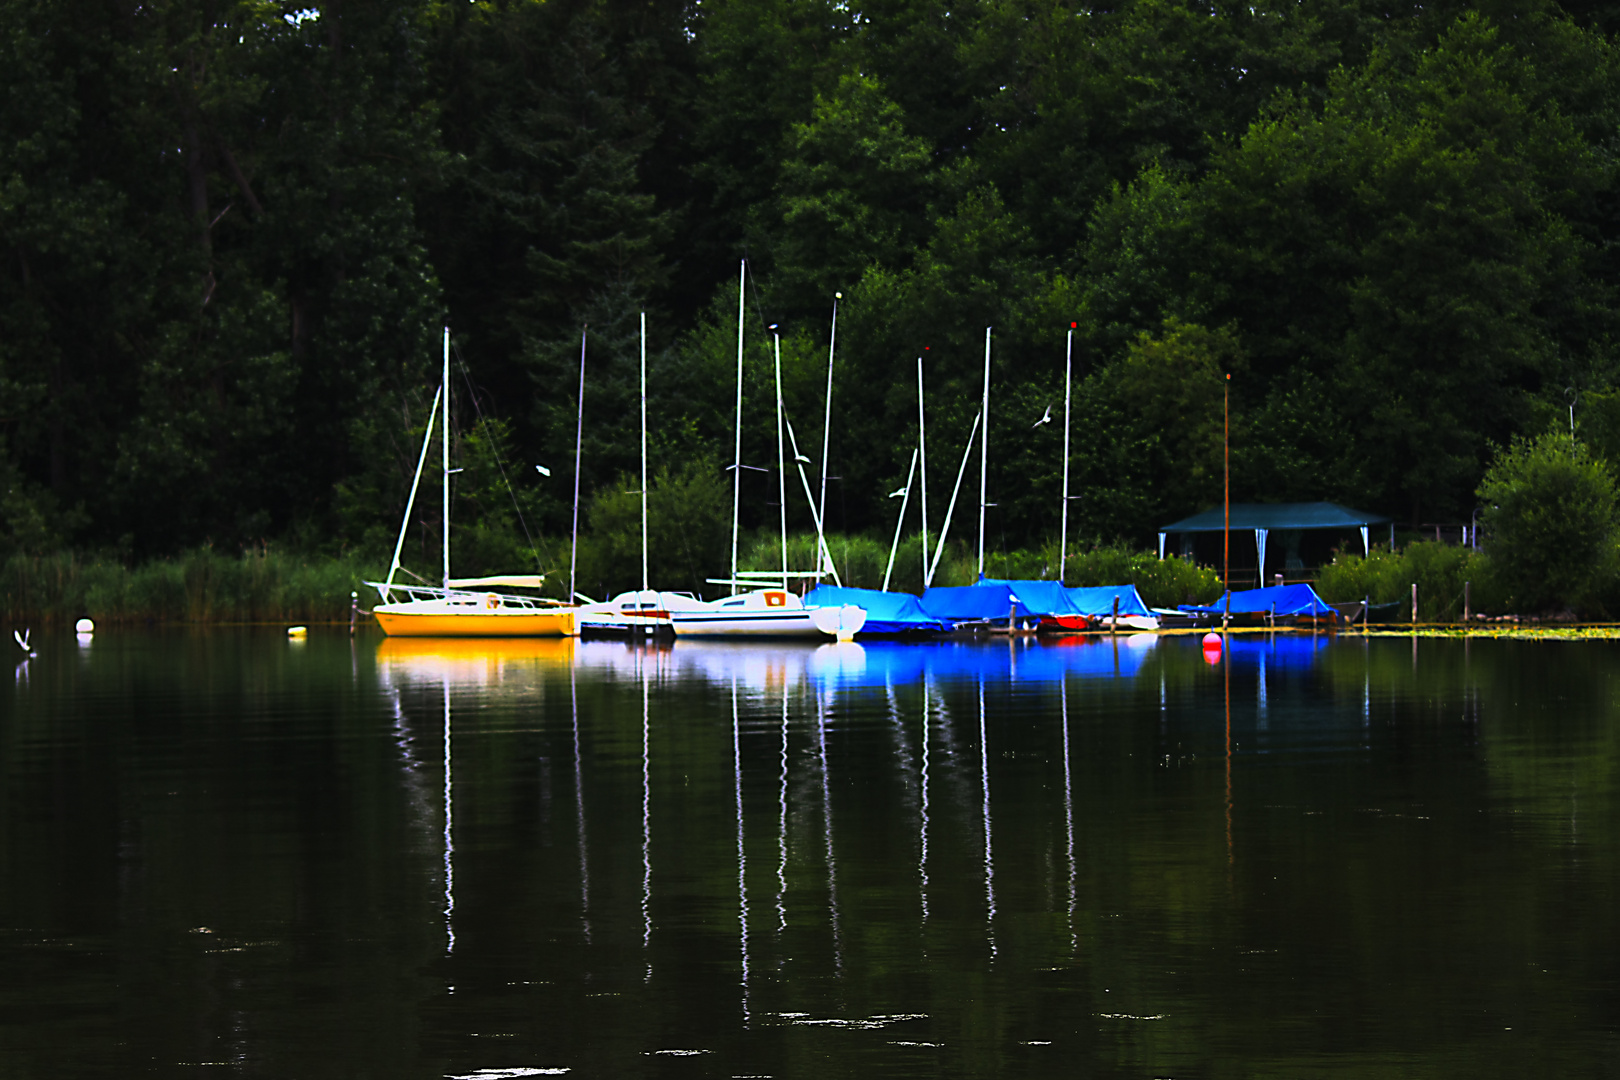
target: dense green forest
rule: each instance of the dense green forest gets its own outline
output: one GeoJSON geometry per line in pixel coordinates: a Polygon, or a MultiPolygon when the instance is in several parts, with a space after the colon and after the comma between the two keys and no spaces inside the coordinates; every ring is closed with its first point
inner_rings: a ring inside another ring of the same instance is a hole
{"type": "MultiPolygon", "coordinates": [[[[1065,350],[1073,328],[1075,447],[1071,539],[1144,543],[1158,525],[1219,499],[1222,373],[1232,373],[1234,498],[1339,501],[1419,523],[1468,520],[1496,448],[1570,420],[1601,459],[1620,453],[1615,293],[1620,281],[1620,65],[1609,7],[1533,2],[1403,5],[1357,0],[1240,4],[1131,0],[1096,7],[1039,0],[879,0],[863,7],[825,0],[336,0],[317,9],[247,0],[13,0],[0,7],[0,554],[88,550],[127,560],[265,544],[384,560],[402,511],[437,379],[440,326],[455,338],[456,558],[470,571],[528,562],[566,568],[581,335],[587,334],[582,487],[596,536],[623,528],[636,464],[638,314],[647,312],[650,422],[663,554],[703,563],[724,546],[729,521],[739,263],[747,258],[744,462],[775,466],[770,333],[779,326],[788,413],[817,478],[829,337],[839,299],[827,525],[888,540],[917,433],[917,357],[926,377],[934,529],[979,403],[986,327],[991,329],[990,526],[994,546],[1040,546],[1057,535],[1062,427],[1065,350]]],[[[744,472],[744,527],[775,523],[774,473],[744,472]]],[[[424,564],[436,548],[437,498],[422,498],[424,564]]],[[[809,528],[809,511],[789,487],[790,528],[809,528]]]]}

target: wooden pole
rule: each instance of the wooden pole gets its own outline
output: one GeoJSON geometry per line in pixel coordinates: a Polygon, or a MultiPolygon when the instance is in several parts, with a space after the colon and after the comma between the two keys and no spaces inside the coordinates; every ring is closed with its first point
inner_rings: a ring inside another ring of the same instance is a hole
{"type": "Polygon", "coordinates": [[[1223,547],[1223,582],[1225,589],[1225,602],[1223,614],[1223,631],[1229,627],[1231,590],[1230,569],[1230,456],[1229,390],[1230,374],[1226,373],[1223,385],[1223,480],[1224,494],[1223,498],[1224,512],[1223,547]]]}
{"type": "Polygon", "coordinates": [[[1464,586],[1463,619],[1465,624],[1469,622],[1471,617],[1471,581],[1465,581],[1464,586]]]}
{"type": "Polygon", "coordinates": [[[1418,587],[1416,583],[1412,583],[1411,588],[1411,622],[1415,625],[1418,619],[1418,587]]]}

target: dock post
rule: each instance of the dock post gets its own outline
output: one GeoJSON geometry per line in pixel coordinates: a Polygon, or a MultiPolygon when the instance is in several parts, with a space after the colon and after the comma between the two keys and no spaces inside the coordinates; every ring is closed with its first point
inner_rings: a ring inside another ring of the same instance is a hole
{"type": "Polygon", "coordinates": [[[1469,622],[1471,617],[1471,582],[1466,580],[1464,584],[1463,605],[1463,620],[1466,625],[1469,622]]]}
{"type": "Polygon", "coordinates": [[[356,631],[358,607],[357,602],[357,591],[351,591],[351,606],[349,616],[349,632],[351,637],[355,635],[356,631]]]}
{"type": "Polygon", "coordinates": [[[1113,597],[1112,608],[1112,615],[1110,625],[1110,632],[1111,636],[1117,633],[1117,624],[1119,612],[1119,598],[1117,594],[1113,597]]]}
{"type": "Polygon", "coordinates": [[[1418,587],[1416,583],[1412,583],[1411,588],[1411,621],[1414,627],[1418,620],[1418,587]]]}

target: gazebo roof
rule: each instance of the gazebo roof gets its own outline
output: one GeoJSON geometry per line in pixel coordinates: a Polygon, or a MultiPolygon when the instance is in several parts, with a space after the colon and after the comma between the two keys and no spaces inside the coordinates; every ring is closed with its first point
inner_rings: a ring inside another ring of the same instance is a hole
{"type": "MultiPolygon", "coordinates": [[[[1263,529],[1290,530],[1349,529],[1391,522],[1389,517],[1352,509],[1330,502],[1306,503],[1235,503],[1231,505],[1231,528],[1247,530],[1263,529]]],[[[1223,507],[1218,507],[1161,527],[1158,531],[1162,533],[1219,532],[1226,527],[1223,507]]]]}

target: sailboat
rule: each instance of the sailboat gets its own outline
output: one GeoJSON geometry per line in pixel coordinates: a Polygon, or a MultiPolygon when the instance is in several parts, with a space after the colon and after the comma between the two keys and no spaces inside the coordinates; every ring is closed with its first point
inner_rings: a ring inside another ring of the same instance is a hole
{"type": "MultiPolygon", "coordinates": [[[[644,311],[640,319],[640,456],[641,552],[642,585],[640,589],[622,592],[605,601],[591,601],[582,596],[577,615],[581,636],[627,637],[660,636],[671,632],[670,611],[703,608],[703,602],[689,593],[652,590],[649,585],[647,496],[648,492],[647,425],[646,316],[644,311]]],[[[583,401],[583,370],[581,397],[583,401]]]]}
{"type": "MultiPolygon", "coordinates": [[[[851,640],[865,623],[866,610],[854,605],[807,607],[802,598],[788,588],[793,577],[819,579],[824,571],[794,572],[787,570],[785,421],[781,385],[780,339],[776,337],[775,354],[779,497],[782,544],[781,571],[738,571],[736,566],[740,503],[743,363],[744,291],[747,261],[743,261],[739,281],[736,419],[731,577],[710,581],[730,586],[735,592],[730,597],[668,612],[675,636],[761,637],[851,640]]],[[[819,556],[827,566],[832,566],[825,540],[821,518],[800,464],[799,471],[815,521],[819,556]]],[[[796,463],[801,460],[794,438],[796,463]]]]}
{"type": "Polygon", "coordinates": [[[448,327],[443,334],[443,380],[436,395],[387,581],[365,583],[377,589],[383,602],[372,610],[380,626],[390,636],[444,637],[569,637],[577,633],[574,607],[531,596],[493,590],[513,588],[539,588],[544,578],[539,575],[510,575],[454,579],[449,574],[449,490],[451,474],[449,447],[449,370],[450,342],[448,327]],[[404,584],[394,581],[433,433],[433,420],[442,416],[443,469],[441,585],[404,584]],[[395,600],[394,593],[404,594],[404,600],[395,600]]]}

